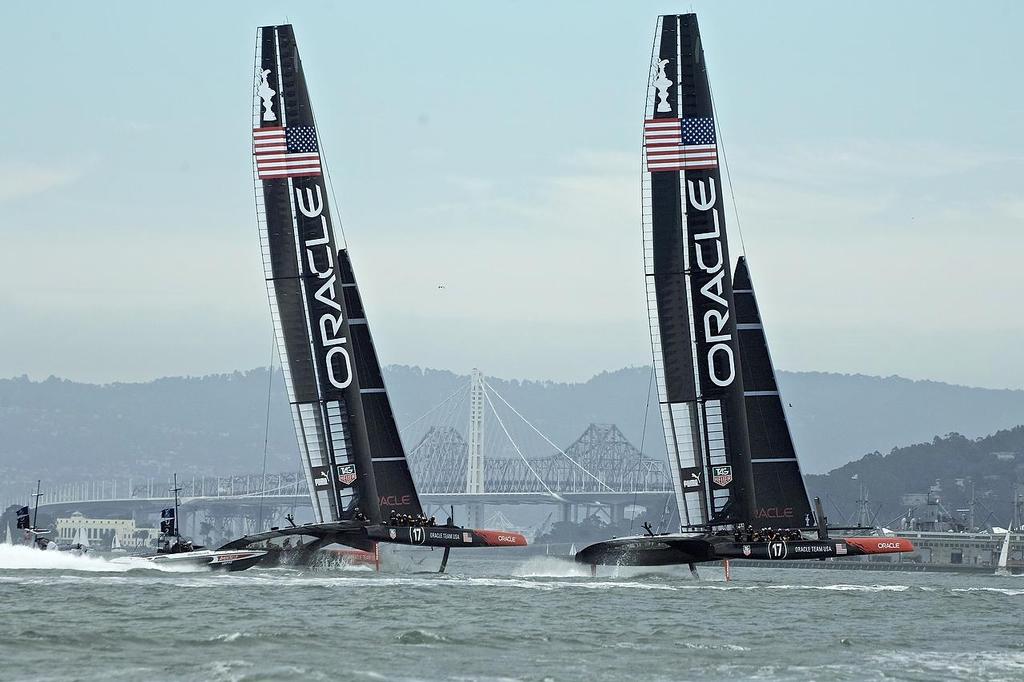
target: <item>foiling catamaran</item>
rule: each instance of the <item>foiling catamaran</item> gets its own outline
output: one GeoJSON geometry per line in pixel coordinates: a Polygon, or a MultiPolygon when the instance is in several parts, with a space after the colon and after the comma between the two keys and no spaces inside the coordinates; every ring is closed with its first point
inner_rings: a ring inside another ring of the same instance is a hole
{"type": "Polygon", "coordinates": [[[461,528],[450,521],[440,526],[424,516],[392,410],[347,249],[335,237],[319,137],[292,26],[262,26],[257,32],[253,110],[253,163],[258,224],[272,317],[298,444],[316,521],[246,536],[226,544],[224,549],[254,546],[284,536],[302,536],[305,555],[334,542],[371,552],[379,542],[445,548],[442,571],[451,547],[501,547],[526,545],[525,536],[516,532],[461,528]]]}
{"type": "Polygon", "coordinates": [[[908,539],[890,537],[831,537],[819,500],[811,510],[779,392],[746,259],[739,257],[733,277],[726,235],[714,108],[695,14],[660,16],[656,30],[645,115],[642,183],[644,256],[654,367],[667,449],[675,474],[673,481],[681,532],[617,538],[591,545],[576,554],[575,561],[592,565],[655,565],[690,564],[731,559],[813,559],[914,551],[908,539]]]}

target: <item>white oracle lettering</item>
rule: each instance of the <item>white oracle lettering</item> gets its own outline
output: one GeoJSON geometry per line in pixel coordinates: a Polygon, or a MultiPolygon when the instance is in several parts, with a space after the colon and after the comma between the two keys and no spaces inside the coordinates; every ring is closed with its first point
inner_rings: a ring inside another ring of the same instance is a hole
{"type": "Polygon", "coordinates": [[[322,233],[320,237],[305,242],[308,265],[311,271],[316,274],[318,278],[323,279],[331,275],[334,265],[332,250],[329,245],[330,237],[328,231],[327,221],[325,216],[321,216],[322,228],[322,233]],[[327,261],[325,270],[321,270],[317,268],[315,255],[312,247],[322,246],[327,245],[325,252],[327,261]]]}
{"type": "Polygon", "coordinates": [[[710,189],[710,200],[707,196],[707,191],[702,180],[697,183],[700,191],[700,200],[698,201],[695,194],[693,181],[689,180],[687,181],[689,201],[694,208],[701,211],[711,209],[715,204],[717,200],[714,179],[709,177],[710,189]]]}
{"type": "Polygon", "coordinates": [[[342,319],[340,315],[336,317],[329,314],[326,314],[320,317],[319,323],[322,345],[326,347],[346,343],[347,339],[343,336],[338,336],[342,325],[342,319]],[[328,322],[332,328],[330,335],[328,333],[327,326],[328,322]]]}
{"type": "Polygon", "coordinates": [[[716,310],[707,310],[704,316],[704,328],[705,342],[710,343],[725,342],[731,340],[731,334],[724,333],[725,326],[729,319],[729,312],[722,313],[716,310]],[[711,318],[715,318],[717,325],[716,333],[711,330],[711,318]]]}
{"type": "Polygon", "coordinates": [[[724,291],[724,270],[718,273],[700,288],[701,294],[728,310],[728,302],[721,296],[724,291]]]}
{"type": "Polygon", "coordinates": [[[707,356],[709,376],[712,382],[716,385],[722,387],[730,385],[733,381],[735,377],[735,366],[732,347],[724,343],[717,343],[709,349],[707,356]],[[724,352],[727,359],[728,376],[724,378],[719,377],[716,372],[714,360],[714,355],[719,352],[724,352]]]}
{"type": "Polygon", "coordinates": [[[330,383],[337,388],[342,389],[347,388],[350,384],[352,380],[351,363],[347,349],[341,346],[334,346],[328,350],[325,356],[325,362],[330,383]],[[343,355],[345,371],[343,382],[339,380],[336,373],[333,358],[337,354],[343,355]]]}
{"type": "Polygon", "coordinates": [[[321,216],[322,235],[316,239],[306,241],[305,243],[307,247],[314,246],[318,246],[326,244],[329,242],[328,228],[327,223],[326,216],[321,216]]]}
{"type": "MultiPolygon", "coordinates": [[[[301,213],[306,217],[313,218],[320,216],[323,209],[323,204],[320,186],[316,185],[315,209],[310,208],[304,203],[301,189],[297,188],[295,189],[298,207],[301,213]]],[[[308,202],[311,203],[314,201],[313,193],[308,187],[305,191],[308,198],[308,202]]]]}
{"type": "Polygon", "coordinates": [[[332,275],[315,293],[315,299],[326,305],[339,311],[343,310],[336,299],[335,284],[336,278],[332,275]],[[329,298],[322,295],[326,292],[329,292],[330,296],[329,298]]]}
{"type": "MultiPolygon", "coordinates": [[[[724,264],[722,245],[720,239],[713,242],[716,252],[716,261],[713,266],[708,266],[704,261],[704,253],[703,249],[699,244],[695,244],[696,261],[699,267],[707,273],[713,273],[721,270],[724,264]]],[[[695,239],[701,238],[698,234],[695,239]]]]}
{"type": "Polygon", "coordinates": [[[721,230],[719,220],[719,215],[716,208],[712,213],[713,223],[714,227],[713,231],[694,234],[694,240],[717,239],[721,236],[721,230]]]}

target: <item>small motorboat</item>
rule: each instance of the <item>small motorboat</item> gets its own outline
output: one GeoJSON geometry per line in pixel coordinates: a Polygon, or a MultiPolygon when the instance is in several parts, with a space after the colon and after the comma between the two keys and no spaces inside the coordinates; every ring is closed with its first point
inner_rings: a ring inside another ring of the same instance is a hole
{"type": "Polygon", "coordinates": [[[175,503],[174,507],[161,510],[160,534],[163,542],[156,554],[136,557],[161,566],[204,566],[212,569],[234,571],[245,570],[260,562],[268,552],[264,550],[251,549],[227,549],[211,550],[194,544],[188,538],[182,538],[177,521],[179,502],[178,494],[181,490],[177,485],[175,474],[173,491],[175,503]]]}
{"type": "Polygon", "coordinates": [[[268,552],[261,550],[212,550],[201,548],[164,553],[160,552],[154,555],[139,557],[156,565],[165,566],[203,566],[216,570],[238,571],[248,569],[260,562],[268,552]]]}

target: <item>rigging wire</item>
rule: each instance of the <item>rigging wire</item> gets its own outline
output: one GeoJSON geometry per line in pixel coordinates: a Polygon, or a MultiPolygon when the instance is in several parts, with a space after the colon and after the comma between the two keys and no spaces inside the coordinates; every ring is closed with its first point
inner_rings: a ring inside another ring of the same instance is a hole
{"type": "MultiPolygon", "coordinates": [[[[640,470],[643,460],[643,452],[645,444],[646,434],[649,412],[651,391],[653,386],[655,374],[655,366],[652,364],[644,413],[642,434],[640,447],[638,452],[636,474],[633,483],[634,492],[632,505],[635,511],[638,494],[638,481],[640,470]]],[[[632,531],[636,516],[634,512],[634,515],[630,520],[630,531],[632,531]]]]}
{"type": "Polygon", "coordinates": [[[714,118],[716,122],[715,129],[722,151],[723,164],[725,169],[736,222],[737,231],[739,236],[742,255],[746,258],[746,253],[743,233],[737,203],[726,152],[724,137],[717,123],[719,119],[715,102],[713,89],[710,84],[710,77],[708,83],[709,91],[711,99],[714,118]]]}
{"type": "Polygon", "coordinates": [[[334,220],[340,233],[341,241],[339,248],[348,249],[347,240],[344,229],[343,222],[340,216],[340,205],[337,199],[334,185],[331,177],[329,165],[323,150],[320,137],[320,128],[317,120],[315,107],[312,106],[312,96],[307,82],[307,96],[310,102],[310,113],[313,119],[317,138],[320,160],[329,189],[331,196],[334,220]]]}
{"type": "Polygon", "coordinates": [[[262,528],[262,512],[266,486],[266,474],[268,453],[269,431],[271,420],[271,402],[274,373],[274,359],[277,351],[276,344],[276,334],[272,334],[272,347],[270,361],[268,369],[268,386],[266,408],[265,430],[262,469],[261,488],[258,508],[257,523],[256,529],[259,533],[262,528]]]}
{"type": "MultiPolygon", "coordinates": [[[[551,496],[562,502],[566,501],[550,488],[532,466],[516,444],[497,411],[486,390],[484,396],[490,406],[495,417],[509,441],[519,456],[526,465],[529,470],[551,496]]],[[[489,387],[489,384],[485,383],[485,387],[489,387]]]]}
{"type": "Polygon", "coordinates": [[[489,383],[485,381],[485,387],[489,389],[507,406],[525,423],[535,432],[539,435],[550,445],[582,471],[596,481],[610,492],[619,492],[610,487],[603,481],[584,467],[553,442],[544,434],[540,431],[500,395],[489,383]]]}

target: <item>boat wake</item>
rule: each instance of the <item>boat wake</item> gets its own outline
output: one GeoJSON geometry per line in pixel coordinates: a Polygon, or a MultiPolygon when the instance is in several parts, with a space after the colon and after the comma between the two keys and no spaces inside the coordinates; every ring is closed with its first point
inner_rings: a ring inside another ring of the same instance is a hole
{"type": "Polygon", "coordinates": [[[585,577],[589,576],[589,567],[575,562],[567,558],[559,558],[545,556],[531,558],[515,568],[512,575],[523,578],[554,578],[585,577]]]}
{"type": "Polygon", "coordinates": [[[205,567],[189,566],[159,566],[140,558],[132,557],[120,557],[112,559],[61,551],[43,551],[26,546],[10,545],[0,545],[0,570],[54,570],[105,573],[122,573],[136,570],[170,572],[192,572],[205,570],[205,567]]]}

